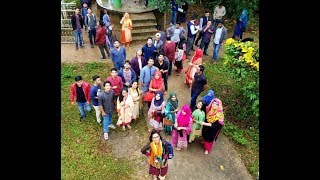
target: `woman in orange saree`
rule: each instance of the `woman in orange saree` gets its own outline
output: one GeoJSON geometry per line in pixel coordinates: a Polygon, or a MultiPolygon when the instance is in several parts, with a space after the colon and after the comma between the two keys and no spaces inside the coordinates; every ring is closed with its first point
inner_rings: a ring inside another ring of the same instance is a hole
{"type": "Polygon", "coordinates": [[[193,81],[196,70],[197,67],[202,64],[203,53],[201,49],[199,48],[198,47],[195,51],[195,53],[192,59],[189,63],[187,70],[185,71],[186,75],[186,79],[185,82],[189,87],[192,82],[193,81]]]}
{"type": "Polygon", "coordinates": [[[122,23],[121,36],[121,43],[125,45],[126,46],[130,46],[130,42],[132,41],[132,36],[131,32],[132,26],[132,21],[131,21],[129,13],[126,12],[122,18],[120,22],[121,25],[122,23]]]}

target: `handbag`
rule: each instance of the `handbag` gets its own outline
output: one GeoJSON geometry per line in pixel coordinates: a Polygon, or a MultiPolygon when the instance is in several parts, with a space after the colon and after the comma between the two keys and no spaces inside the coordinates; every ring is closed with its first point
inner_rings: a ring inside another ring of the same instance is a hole
{"type": "Polygon", "coordinates": [[[172,126],[172,121],[169,119],[165,117],[164,119],[163,117],[163,125],[168,126],[172,126]]]}
{"type": "Polygon", "coordinates": [[[149,101],[148,102],[152,101],[152,97],[153,98],[155,93],[151,91],[147,91],[143,97],[144,102],[145,101],[149,101]]]}

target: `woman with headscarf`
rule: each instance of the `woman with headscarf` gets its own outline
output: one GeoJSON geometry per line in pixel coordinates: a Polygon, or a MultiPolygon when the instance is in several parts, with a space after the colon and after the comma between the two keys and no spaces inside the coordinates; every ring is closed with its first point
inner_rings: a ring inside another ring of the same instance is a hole
{"type": "Polygon", "coordinates": [[[132,26],[132,21],[131,21],[129,13],[125,12],[123,17],[122,18],[120,22],[121,25],[122,23],[121,34],[121,43],[127,46],[130,46],[130,42],[132,41],[132,36],[131,32],[132,26]]]}
{"type": "Polygon", "coordinates": [[[160,91],[163,92],[164,92],[165,88],[164,87],[164,81],[162,77],[162,73],[158,70],[156,70],[154,74],[154,76],[151,81],[149,87],[149,91],[156,92],[160,91]]]}
{"type": "Polygon", "coordinates": [[[174,127],[172,131],[172,136],[171,143],[173,147],[177,150],[186,149],[187,147],[188,142],[187,141],[187,135],[189,135],[191,131],[192,127],[192,119],[191,110],[189,106],[190,105],[184,105],[178,113],[177,112],[176,119],[177,119],[174,125],[174,127]]]}
{"type": "Polygon", "coordinates": [[[131,128],[130,124],[132,120],[132,115],[134,104],[132,98],[128,93],[128,89],[127,88],[123,88],[118,98],[117,99],[117,108],[118,116],[119,116],[117,124],[118,126],[122,126],[123,131],[125,131],[125,126],[127,126],[129,130],[131,128]]]}
{"type": "Polygon", "coordinates": [[[220,99],[216,98],[214,98],[207,107],[206,110],[206,121],[201,123],[203,125],[202,134],[203,142],[205,151],[204,154],[207,155],[211,150],[214,144],[214,143],[217,139],[222,127],[224,124],[224,116],[222,103],[220,99]]]}
{"type": "Polygon", "coordinates": [[[193,142],[196,137],[200,137],[201,135],[202,130],[203,126],[200,124],[205,121],[205,116],[206,108],[204,100],[200,100],[197,104],[196,108],[192,113],[193,122],[192,125],[192,129],[191,133],[189,137],[189,141],[190,143],[193,142]]]}
{"type": "Polygon", "coordinates": [[[191,61],[190,63],[189,61],[189,65],[186,71],[185,70],[186,75],[186,79],[185,82],[189,87],[192,82],[194,78],[195,72],[196,74],[197,67],[202,64],[203,53],[201,49],[198,46],[195,51],[195,53],[191,61]]]}
{"type": "Polygon", "coordinates": [[[150,165],[149,168],[149,172],[152,176],[153,180],[157,180],[158,176],[160,180],[164,180],[168,170],[168,158],[169,150],[168,145],[163,139],[160,134],[157,130],[152,130],[150,134],[149,141],[149,143],[142,148],[141,152],[151,159],[149,161],[150,165]]]}
{"type": "Polygon", "coordinates": [[[135,120],[138,118],[139,118],[140,111],[142,104],[142,90],[138,87],[138,83],[135,79],[135,82],[134,80],[131,86],[128,90],[130,96],[132,97],[134,106],[133,107],[132,115],[132,119],[135,120]]]}
{"type": "Polygon", "coordinates": [[[154,129],[161,131],[163,128],[162,124],[164,111],[166,102],[164,100],[163,94],[161,91],[157,91],[159,92],[156,92],[154,97],[151,102],[150,107],[148,111],[148,116],[149,122],[153,128],[154,129]]]}
{"type": "Polygon", "coordinates": [[[246,29],[248,21],[248,12],[245,8],[241,13],[238,20],[237,21],[234,31],[232,38],[233,38],[234,40],[235,36],[239,37],[240,40],[242,40],[242,35],[243,33],[246,29]]]}
{"type": "Polygon", "coordinates": [[[211,101],[215,98],[215,95],[213,90],[209,90],[205,96],[203,96],[202,100],[204,101],[204,105],[207,106],[209,105],[211,101]]]}
{"type": "Polygon", "coordinates": [[[169,135],[171,135],[172,130],[172,126],[174,124],[175,124],[176,113],[178,112],[178,101],[177,94],[175,92],[171,92],[167,100],[164,112],[165,113],[165,117],[169,120],[170,120],[172,124],[171,126],[164,125],[164,132],[169,135]]]}

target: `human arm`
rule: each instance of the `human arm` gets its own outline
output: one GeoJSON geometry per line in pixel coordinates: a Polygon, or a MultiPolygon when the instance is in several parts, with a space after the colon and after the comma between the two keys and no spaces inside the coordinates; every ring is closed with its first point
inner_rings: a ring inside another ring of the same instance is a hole
{"type": "Polygon", "coordinates": [[[221,17],[222,15],[222,17],[226,15],[226,10],[224,6],[223,6],[222,10],[223,8],[222,13],[221,17]]]}
{"type": "Polygon", "coordinates": [[[141,153],[149,157],[150,155],[150,153],[151,147],[149,142],[148,144],[144,146],[141,150],[141,153]]]}
{"type": "Polygon", "coordinates": [[[202,30],[203,22],[203,18],[200,18],[199,28],[200,26],[199,30],[201,31],[202,30]]]}
{"type": "Polygon", "coordinates": [[[73,86],[75,85],[71,85],[70,90],[70,98],[71,104],[74,104],[75,102],[75,88],[73,86]]]}
{"type": "Polygon", "coordinates": [[[191,31],[191,35],[192,33],[193,35],[197,33],[199,29],[196,29],[195,31],[195,26],[192,24],[190,27],[191,31]]]}

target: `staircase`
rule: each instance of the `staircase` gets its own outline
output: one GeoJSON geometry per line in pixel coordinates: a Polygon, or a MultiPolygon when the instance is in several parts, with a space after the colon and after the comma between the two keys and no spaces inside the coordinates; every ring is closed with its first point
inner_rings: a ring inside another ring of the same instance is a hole
{"type": "Polygon", "coordinates": [[[134,41],[142,41],[146,42],[148,37],[154,37],[157,31],[155,28],[156,22],[156,18],[153,12],[145,12],[141,13],[131,14],[131,18],[133,26],[132,33],[133,42],[134,41]]]}

